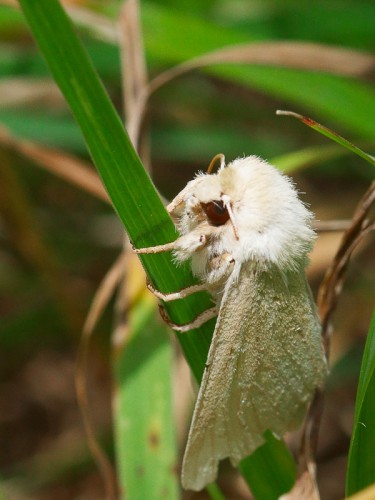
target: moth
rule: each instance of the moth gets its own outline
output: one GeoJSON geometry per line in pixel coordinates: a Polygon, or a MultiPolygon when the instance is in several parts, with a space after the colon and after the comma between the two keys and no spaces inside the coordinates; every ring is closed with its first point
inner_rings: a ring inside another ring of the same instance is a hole
{"type": "Polygon", "coordinates": [[[265,161],[255,156],[239,158],[226,166],[224,156],[218,154],[212,161],[208,172],[197,174],[166,208],[175,222],[180,235],[177,240],[165,245],[134,250],[139,253],[154,253],[172,250],[177,263],[190,259],[193,273],[201,279],[199,284],[168,295],[152,290],[162,301],[176,300],[201,290],[208,290],[216,304],[187,325],[172,325],[177,331],[184,332],[197,327],[217,314],[217,320],[193,416],[182,466],[182,484],[185,489],[198,490],[216,479],[219,461],[228,457],[234,467],[263,443],[266,429],[279,437],[299,426],[316,388],[323,384],[327,371],[327,364],[321,341],[321,329],[315,305],[305,275],[305,268],[316,236],[310,225],[313,215],[300,200],[292,181],[265,161]],[[216,173],[210,172],[217,159],[221,165],[216,173]]]}

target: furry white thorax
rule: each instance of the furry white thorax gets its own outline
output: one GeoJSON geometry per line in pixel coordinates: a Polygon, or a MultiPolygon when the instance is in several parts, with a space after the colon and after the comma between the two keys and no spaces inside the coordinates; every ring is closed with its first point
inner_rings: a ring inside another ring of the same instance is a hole
{"type": "Polygon", "coordinates": [[[193,273],[215,287],[223,277],[216,279],[215,270],[209,263],[221,256],[230,255],[234,260],[234,268],[230,272],[238,273],[242,265],[247,262],[262,265],[266,269],[270,265],[279,267],[281,271],[297,270],[303,268],[307,261],[306,255],[311,249],[316,235],[309,225],[313,215],[299,199],[292,181],[266,162],[255,156],[237,159],[214,174],[198,174],[172,202],[173,208],[172,213],[181,236],[174,252],[177,261],[183,261],[191,257],[193,273]],[[222,199],[225,194],[224,199],[229,199],[238,233],[237,238],[231,220],[220,226],[210,224],[200,204],[222,199]],[[202,238],[206,238],[207,243],[203,246],[198,245],[202,238]]]}

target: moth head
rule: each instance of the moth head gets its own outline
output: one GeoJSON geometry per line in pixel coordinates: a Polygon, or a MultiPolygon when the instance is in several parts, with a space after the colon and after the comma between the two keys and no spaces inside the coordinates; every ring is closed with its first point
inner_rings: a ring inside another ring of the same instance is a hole
{"type": "MultiPolygon", "coordinates": [[[[209,223],[213,226],[221,226],[225,224],[229,221],[233,228],[236,237],[238,240],[238,233],[236,226],[235,218],[232,210],[230,198],[225,193],[221,193],[219,198],[206,202],[201,201],[201,206],[206,216],[209,223]]],[[[225,169],[225,158],[223,154],[217,154],[211,161],[207,170],[207,175],[212,174],[214,167],[218,160],[220,161],[220,166],[219,170],[225,169]]]]}
{"type": "Polygon", "coordinates": [[[225,160],[224,155],[220,154],[214,157],[210,164],[206,173],[201,173],[193,180],[188,183],[186,187],[173,201],[169,207],[171,213],[177,221],[180,232],[184,234],[200,226],[205,233],[211,229],[212,235],[222,234],[222,230],[229,228],[236,239],[239,239],[237,224],[235,215],[233,211],[231,198],[226,194],[220,181],[219,171],[225,168],[225,160]],[[220,165],[218,173],[212,173],[214,166],[219,159],[220,165]]]}

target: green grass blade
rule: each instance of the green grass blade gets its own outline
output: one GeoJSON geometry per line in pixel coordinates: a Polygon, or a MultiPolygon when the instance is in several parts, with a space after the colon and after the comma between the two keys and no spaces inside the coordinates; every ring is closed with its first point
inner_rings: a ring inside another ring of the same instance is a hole
{"type": "Polygon", "coordinates": [[[285,452],[285,446],[284,442],[274,437],[272,433],[267,431],[265,435],[267,439],[267,444],[260,447],[249,457],[241,461],[239,468],[249,485],[255,498],[261,500],[277,500],[281,494],[289,491],[292,487],[294,483],[296,475],[296,466],[292,456],[289,451],[285,452]],[[274,468],[273,463],[283,464],[277,468],[274,468]]]}
{"type": "Polygon", "coordinates": [[[330,145],[326,146],[312,146],[274,157],[270,160],[272,164],[285,173],[294,172],[302,168],[322,163],[326,161],[344,156],[347,152],[341,147],[334,145],[330,145]]]}
{"type": "Polygon", "coordinates": [[[375,158],[362,150],[335,132],[320,124],[312,119],[290,111],[277,111],[278,115],[292,116],[308,126],[313,129],[349,150],[364,159],[372,165],[375,166],[375,158]]]}
{"type": "Polygon", "coordinates": [[[375,311],[374,311],[370,325],[362,362],[356,400],[354,424],[349,453],[346,483],[346,495],[351,495],[370,485],[375,482],[375,462],[374,458],[375,442],[375,432],[374,428],[375,416],[375,311]]]}
{"type": "Polygon", "coordinates": [[[296,466],[293,458],[289,450],[283,441],[274,437],[272,433],[267,431],[264,435],[265,439],[265,443],[252,454],[241,461],[238,468],[249,487],[255,498],[259,500],[276,500],[283,494],[287,492],[292,488],[296,478],[296,466]]]}
{"type": "Polygon", "coordinates": [[[172,365],[172,352],[165,326],[155,320],[155,310],[154,301],[142,300],[133,308],[129,318],[131,337],[125,348],[116,354],[114,370],[116,383],[115,406],[115,433],[116,437],[120,490],[127,493],[122,496],[131,499],[142,498],[146,499],[161,498],[175,499],[179,498],[174,427],[171,423],[172,417],[171,379],[172,365]]]}
{"type": "MultiPolygon", "coordinates": [[[[22,0],[20,3],[33,33],[56,81],[61,89],[83,133],[92,157],[115,208],[124,224],[131,239],[137,247],[157,245],[175,239],[176,235],[174,226],[163,205],[158,194],[132,146],[126,132],[73,29],[72,25],[59,3],[55,0],[41,0],[36,3],[31,0],[22,0]]],[[[187,266],[176,269],[171,262],[170,255],[160,254],[153,256],[141,256],[142,263],[156,286],[162,290],[177,290],[192,282],[191,274],[187,266]]],[[[201,378],[209,345],[213,322],[204,328],[205,334],[178,336],[196,377],[201,378]]],[[[200,297],[192,297],[183,304],[177,303],[168,305],[168,311],[175,322],[185,322],[196,315],[209,305],[209,299],[200,293],[200,297]]]]}
{"type": "Polygon", "coordinates": [[[225,498],[221,491],[216,483],[212,483],[208,485],[207,485],[206,489],[211,499],[212,500],[225,500],[225,498]]]}
{"type": "MultiPolygon", "coordinates": [[[[72,24],[59,4],[56,0],[19,0],[23,12],[55,79],[69,104],[75,117],[81,128],[92,157],[115,207],[128,232],[131,239],[137,247],[155,245],[173,240],[176,236],[174,227],[162,204],[158,195],[132,146],[112,105],[72,27],[72,24]]],[[[168,255],[160,254],[153,256],[142,256],[142,262],[156,287],[164,291],[178,290],[192,282],[192,276],[187,266],[176,270],[168,255]]],[[[214,322],[212,321],[196,331],[178,337],[195,377],[200,380],[202,376],[213,329],[214,322]]],[[[173,321],[180,323],[186,322],[208,307],[210,302],[207,295],[200,293],[199,296],[187,298],[183,303],[169,304],[167,310],[173,321]]],[[[283,475],[284,461],[272,463],[273,469],[280,469],[280,475],[283,475]]],[[[284,490],[284,484],[277,485],[279,474],[275,474],[275,488],[279,488],[281,494],[284,490]]],[[[267,445],[274,449],[274,443],[269,440],[267,445]]],[[[283,455],[288,453],[287,448],[283,445],[283,455]]]]}

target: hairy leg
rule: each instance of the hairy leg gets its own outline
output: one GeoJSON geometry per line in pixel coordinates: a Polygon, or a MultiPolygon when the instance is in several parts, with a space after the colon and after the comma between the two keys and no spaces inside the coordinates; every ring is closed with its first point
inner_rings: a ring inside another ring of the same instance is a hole
{"type": "Polygon", "coordinates": [[[219,311],[217,307],[213,307],[206,310],[197,316],[194,320],[189,323],[182,325],[177,325],[172,323],[165,310],[162,306],[159,306],[159,310],[162,317],[165,322],[173,329],[181,333],[184,333],[194,329],[198,328],[211,319],[217,316],[219,311]]]}
{"type": "Polygon", "coordinates": [[[164,302],[168,302],[184,298],[197,292],[202,291],[208,290],[205,284],[198,284],[187,287],[180,290],[176,292],[168,293],[165,294],[155,289],[147,279],[146,285],[148,289],[158,298],[164,301],[164,302]]]}
{"type": "Polygon", "coordinates": [[[198,235],[192,235],[188,234],[180,237],[175,241],[160,245],[154,246],[155,247],[135,248],[133,246],[133,251],[138,254],[152,254],[165,252],[174,250],[178,253],[186,253],[188,259],[193,252],[202,248],[207,244],[207,238],[204,234],[198,235]]]}

